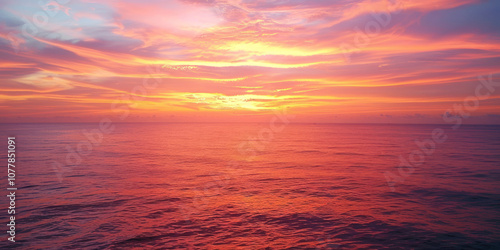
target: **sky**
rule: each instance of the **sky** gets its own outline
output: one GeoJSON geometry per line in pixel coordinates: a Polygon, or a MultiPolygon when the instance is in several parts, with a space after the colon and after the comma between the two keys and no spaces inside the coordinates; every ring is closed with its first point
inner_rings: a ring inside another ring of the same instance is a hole
{"type": "Polygon", "coordinates": [[[264,122],[280,111],[294,116],[295,122],[412,123],[445,123],[444,117],[465,117],[467,123],[500,124],[500,1],[470,0],[255,0],[141,0],[50,0],[34,1],[5,0],[0,2],[0,122],[94,122],[105,118],[121,122],[264,122]]]}

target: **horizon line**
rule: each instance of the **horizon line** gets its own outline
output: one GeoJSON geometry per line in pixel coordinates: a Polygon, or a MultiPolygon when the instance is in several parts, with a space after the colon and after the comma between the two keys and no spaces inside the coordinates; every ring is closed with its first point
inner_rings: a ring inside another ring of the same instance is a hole
{"type": "MultiPolygon", "coordinates": [[[[326,125],[453,125],[446,123],[396,123],[358,122],[291,122],[287,125],[298,124],[326,125]]],[[[227,123],[236,124],[263,124],[269,122],[199,122],[201,121],[193,122],[159,122],[145,121],[143,122],[111,122],[114,124],[187,124],[229,124],[227,123]]],[[[0,124],[62,124],[91,124],[100,123],[100,121],[94,121],[92,122],[0,122],[0,124]]],[[[479,126],[500,126],[500,122],[499,124],[489,123],[491,124],[479,123],[471,123],[469,124],[463,123],[462,126],[474,125],[479,126]]]]}

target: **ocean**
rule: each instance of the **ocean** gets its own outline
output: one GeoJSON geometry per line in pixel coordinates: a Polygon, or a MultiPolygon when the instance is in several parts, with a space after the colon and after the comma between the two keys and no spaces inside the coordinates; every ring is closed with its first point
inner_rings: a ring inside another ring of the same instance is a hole
{"type": "MultiPolygon", "coordinates": [[[[98,123],[67,123],[63,124],[0,124],[6,152],[8,135],[16,137],[16,245],[7,241],[9,227],[5,224],[0,248],[37,249],[500,249],[500,126],[464,125],[454,131],[449,125],[306,124],[292,123],[278,128],[265,123],[117,123],[105,133],[98,123]]],[[[5,169],[3,195],[0,201],[0,215],[4,224],[8,223],[7,173],[5,169]]],[[[7,153],[1,159],[4,169],[7,164],[7,153]]]]}

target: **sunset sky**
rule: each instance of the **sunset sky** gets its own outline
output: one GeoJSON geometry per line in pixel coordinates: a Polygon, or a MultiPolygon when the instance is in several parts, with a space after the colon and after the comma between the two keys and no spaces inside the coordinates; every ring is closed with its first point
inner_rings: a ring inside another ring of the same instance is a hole
{"type": "MultiPolygon", "coordinates": [[[[163,1],[115,0],[107,1],[85,0],[31,1],[6,0],[0,2],[0,108],[0,122],[92,122],[107,117],[115,121],[128,122],[148,121],[171,122],[266,121],[273,111],[285,108],[301,122],[439,123],[443,113],[457,105],[463,104],[465,97],[474,96],[478,85],[482,85],[477,76],[493,74],[492,81],[500,81],[500,1],[466,0],[422,0],[416,1],[362,0],[277,0],[273,1],[227,0],[179,0],[163,1]],[[122,117],[124,110],[131,112],[122,117]]],[[[500,123],[500,86],[471,113],[470,123],[500,123]]],[[[488,93],[488,88],[483,88],[480,93],[488,93]]]]}

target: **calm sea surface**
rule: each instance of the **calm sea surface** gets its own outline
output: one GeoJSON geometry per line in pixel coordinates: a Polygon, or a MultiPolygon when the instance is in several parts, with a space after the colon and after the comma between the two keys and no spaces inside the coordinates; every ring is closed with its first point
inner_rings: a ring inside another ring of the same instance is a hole
{"type": "MultiPolygon", "coordinates": [[[[292,124],[274,131],[265,124],[116,124],[113,132],[101,136],[86,137],[83,132],[100,128],[97,123],[82,124],[0,124],[5,153],[7,152],[7,136],[16,136],[17,163],[16,244],[7,243],[7,171],[4,172],[0,214],[4,225],[0,248],[37,249],[273,249],[500,249],[500,126],[464,126],[452,131],[448,125],[346,125],[292,124]],[[448,139],[425,154],[414,153],[419,148],[414,141],[432,139],[431,131],[441,127],[448,139]],[[413,155],[413,167],[399,168],[400,156],[407,160],[413,155]],[[387,171],[397,177],[395,182],[386,180],[387,171]]],[[[5,171],[6,154],[0,160],[5,171]]]]}

